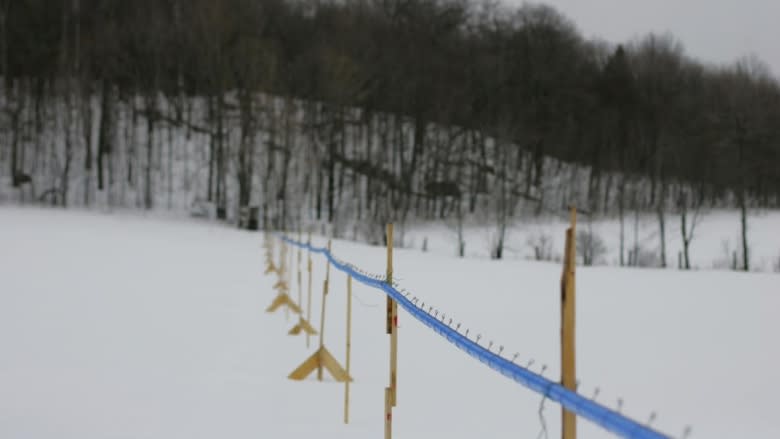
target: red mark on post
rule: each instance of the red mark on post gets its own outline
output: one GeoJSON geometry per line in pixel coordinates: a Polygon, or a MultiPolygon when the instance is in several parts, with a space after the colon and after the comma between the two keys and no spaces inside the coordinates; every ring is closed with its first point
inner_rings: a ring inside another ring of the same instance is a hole
{"type": "Polygon", "coordinates": [[[398,325],[398,317],[397,315],[393,317],[393,324],[396,328],[398,325]]]}

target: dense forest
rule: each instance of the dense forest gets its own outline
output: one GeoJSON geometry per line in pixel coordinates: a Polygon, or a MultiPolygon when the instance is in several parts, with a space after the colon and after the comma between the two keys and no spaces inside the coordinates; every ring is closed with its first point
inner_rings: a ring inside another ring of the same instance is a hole
{"type": "Polygon", "coordinates": [[[315,219],[337,225],[360,219],[377,225],[387,220],[459,218],[480,213],[501,228],[520,212],[541,213],[574,203],[593,214],[621,215],[630,209],[663,214],[705,206],[778,207],[780,197],[780,85],[756,58],[746,58],[728,66],[709,66],[689,56],[671,35],[651,35],[618,45],[586,40],[566,17],[548,6],[531,4],[512,9],[493,3],[458,0],[0,0],[0,184],[3,197],[63,206],[102,203],[119,206],[182,208],[201,198],[231,217],[243,206],[258,205],[266,227],[290,227],[315,219]]]}

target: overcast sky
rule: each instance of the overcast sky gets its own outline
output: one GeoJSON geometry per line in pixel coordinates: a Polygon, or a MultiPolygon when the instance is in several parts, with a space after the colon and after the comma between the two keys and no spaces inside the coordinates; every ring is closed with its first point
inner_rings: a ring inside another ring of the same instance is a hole
{"type": "MultiPolygon", "coordinates": [[[[683,44],[688,55],[709,63],[729,63],[744,55],[755,54],[769,65],[775,78],[780,78],[780,0],[539,0],[532,2],[551,5],[575,22],[581,33],[587,38],[596,37],[615,43],[624,42],[651,32],[659,33],[670,32],[683,44]]],[[[508,5],[521,5],[524,0],[503,0],[508,5]]]]}

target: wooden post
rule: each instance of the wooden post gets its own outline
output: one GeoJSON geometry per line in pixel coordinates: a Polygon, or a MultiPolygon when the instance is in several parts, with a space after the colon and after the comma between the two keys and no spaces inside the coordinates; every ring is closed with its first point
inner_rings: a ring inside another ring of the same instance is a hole
{"type": "MultiPolygon", "coordinates": [[[[319,335],[320,339],[320,350],[324,349],[324,340],[325,318],[326,300],[328,292],[329,284],[330,262],[327,258],[326,267],[326,276],[324,281],[323,290],[323,294],[321,310],[321,322],[319,335]]],[[[320,362],[317,369],[317,379],[322,382],[323,374],[322,365],[320,362]]],[[[331,249],[331,240],[329,240],[327,246],[329,253],[331,249]]]]}
{"type": "Polygon", "coordinates": [[[283,277],[286,272],[287,268],[286,263],[287,247],[285,242],[281,240],[280,253],[280,270],[282,274],[281,274],[283,277]]]}
{"type": "MultiPolygon", "coordinates": [[[[280,263],[279,282],[283,283],[287,286],[287,290],[289,290],[289,285],[286,281],[287,267],[287,248],[286,243],[282,240],[280,250],[280,263]]],[[[287,320],[289,317],[289,311],[285,309],[285,319],[287,320]]]]}
{"type": "MultiPolygon", "coordinates": [[[[347,312],[346,335],[346,357],[345,366],[347,375],[350,375],[351,351],[351,323],[352,301],[352,277],[348,274],[347,281],[347,312]]],[[[344,421],[345,425],[349,423],[349,406],[350,380],[345,380],[344,421]]]]}
{"type": "MultiPolygon", "coordinates": [[[[286,255],[289,254],[285,279],[288,285],[292,285],[293,261],[293,252],[289,244],[284,240],[284,244],[286,255]]],[[[285,307],[285,316],[286,320],[289,320],[289,307],[285,307]]]]}
{"type": "MultiPolygon", "coordinates": [[[[306,336],[306,346],[309,347],[309,337],[317,332],[312,326],[309,320],[311,312],[311,266],[310,253],[309,256],[308,266],[309,273],[308,296],[308,304],[306,316],[304,316],[303,309],[302,276],[302,252],[301,247],[298,247],[298,269],[297,273],[298,293],[298,302],[297,306],[300,310],[298,323],[287,333],[290,335],[299,335],[305,332],[306,336]]],[[[301,238],[301,234],[299,230],[299,243],[301,238]]]]}
{"type": "MultiPolygon", "coordinates": [[[[388,325],[390,336],[390,390],[391,388],[390,400],[393,407],[397,405],[397,361],[398,339],[398,312],[397,303],[388,296],[388,325]]],[[[393,229],[393,223],[387,224],[387,283],[392,286],[393,266],[393,248],[394,244],[393,229]]]]}
{"type": "Polygon", "coordinates": [[[385,388],[385,420],[384,439],[392,439],[392,413],[391,394],[392,392],[390,388],[385,388]]]}
{"type": "MultiPolygon", "coordinates": [[[[393,224],[387,224],[386,233],[387,262],[386,281],[388,284],[392,285],[393,263],[392,264],[393,244],[393,224]]],[[[387,334],[392,334],[392,300],[388,295],[387,299],[386,330],[387,334]]]]}
{"type": "MultiPolygon", "coordinates": [[[[279,262],[277,267],[276,268],[276,274],[278,275],[279,281],[283,281],[282,277],[284,272],[284,262],[283,243],[279,244],[278,254],[278,258],[279,262]]],[[[276,252],[276,249],[273,250],[276,252]]]]}
{"type": "MultiPolygon", "coordinates": [[[[398,312],[397,303],[389,296],[387,297],[386,318],[386,331],[390,336],[390,385],[385,390],[386,401],[385,414],[385,438],[390,439],[392,430],[391,426],[392,422],[392,408],[397,404],[397,370],[398,322],[398,312]]],[[[393,246],[394,242],[393,231],[393,223],[388,223],[386,231],[387,262],[386,282],[392,286],[393,282],[393,246]]]]}
{"type": "MultiPolygon", "coordinates": [[[[576,253],[576,208],[570,207],[570,226],[566,232],[566,240],[564,264],[561,283],[561,297],[562,301],[561,316],[561,357],[562,385],[569,390],[576,391],[576,362],[575,339],[576,294],[575,285],[576,253]]],[[[562,408],[562,439],[576,439],[576,415],[562,408]]]]}
{"type": "MultiPolygon", "coordinates": [[[[311,323],[311,313],[312,291],[312,263],[311,250],[307,248],[307,254],[308,284],[307,288],[308,290],[306,320],[311,323]]],[[[306,345],[308,349],[310,346],[310,334],[306,333],[306,345]]],[[[307,244],[310,248],[311,242],[311,231],[308,232],[307,244]]]]}
{"type": "MultiPolygon", "coordinates": [[[[303,308],[302,279],[302,272],[301,268],[302,258],[302,251],[299,246],[297,249],[297,274],[298,296],[298,304],[301,309],[303,308]]],[[[298,236],[298,241],[301,242],[301,233],[299,229],[298,236]]]]}

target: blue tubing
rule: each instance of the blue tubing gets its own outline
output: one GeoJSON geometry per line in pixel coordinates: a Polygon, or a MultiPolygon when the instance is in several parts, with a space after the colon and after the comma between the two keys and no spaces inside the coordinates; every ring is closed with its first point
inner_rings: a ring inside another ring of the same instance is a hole
{"type": "Polygon", "coordinates": [[[569,411],[592,422],[619,437],[645,439],[664,439],[670,437],[641,424],[564,387],[558,383],[549,380],[490,351],[456,331],[415,305],[400,292],[385,281],[376,279],[356,271],[350,266],[337,260],[327,248],[316,247],[282,236],[281,239],[290,244],[312,252],[324,255],[335,268],[350,275],[354,279],[363,284],[381,290],[395,301],[411,315],[460,349],[496,371],[536,393],[556,402],[569,411]]]}

